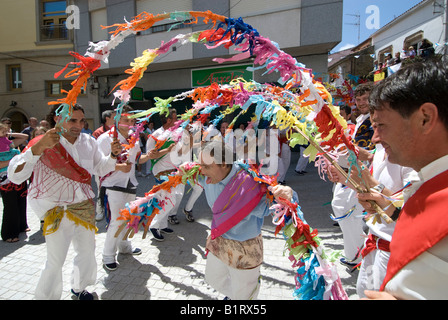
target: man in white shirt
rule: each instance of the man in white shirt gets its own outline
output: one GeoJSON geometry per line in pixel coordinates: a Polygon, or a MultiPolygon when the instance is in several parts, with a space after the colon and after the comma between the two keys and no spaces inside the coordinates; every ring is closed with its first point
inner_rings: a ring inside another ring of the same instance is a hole
{"type": "Polygon", "coordinates": [[[93,200],[95,196],[91,187],[91,174],[104,175],[115,169],[116,160],[114,156],[120,153],[121,145],[117,142],[112,142],[110,155],[105,156],[98,149],[96,140],[91,136],[81,133],[85,121],[84,112],[81,106],[75,105],[70,119],[62,123],[62,128],[50,129],[46,134],[31,140],[25,151],[12,159],[8,168],[8,176],[12,182],[19,184],[33,176],[28,195],[28,202],[30,206],[40,219],[45,221],[43,230],[47,247],[47,260],[35,293],[36,299],[60,299],[62,292],[62,269],[70,244],[73,243],[75,254],[72,278],[72,293],[82,300],[93,300],[93,295],[86,291],[86,287],[95,283],[97,271],[95,256],[95,212],[93,200]]]}
{"type": "MultiPolygon", "coordinates": [[[[363,229],[365,225],[364,221],[360,217],[363,210],[362,206],[358,203],[355,190],[346,187],[345,183],[336,183],[333,192],[332,207],[334,215],[339,218],[338,222],[343,233],[344,245],[344,255],[346,256],[339,261],[349,266],[355,266],[360,260],[357,254],[364,242],[365,236],[363,229]]],[[[373,148],[374,144],[370,141],[373,134],[370,121],[369,103],[368,99],[372,88],[372,84],[366,83],[358,86],[355,90],[354,94],[357,108],[360,114],[357,118],[353,136],[352,138],[354,142],[358,147],[360,155],[366,158],[369,150],[373,148]]],[[[346,157],[339,157],[338,162],[343,168],[347,168],[348,164],[346,157]]]]}
{"type": "MultiPolygon", "coordinates": [[[[135,200],[138,182],[135,176],[135,165],[147,162],[150,157],[146,154],[141,154],[139,139],[135,139],[135,143],[132,147],[118,155],[117,163],[115,167],[115,171],[105,176],[100,177],[100,186],[105,191],[99,193],[105,196],[107,200],[110,219],[103,251],[103,265],[108,270],[113,271],[117,269],[116,257],[117,251],[126,254],[142,254],[139,248],[132,249],[131,241],[123,239],[126,229],[123,229],[116,237],[116,233],[123,221],[117,220],[120,216],[120,210],[124,208],[126,204],[135,200]]],[[[129,112],[133,109],[129,106],[124,106],[121,116],[118,122],[118,130],[114,127],[102,135],[98,139],[98,145],[101,152],[106,155],[110,153],[111,144],[115,134],[122,145],[130,145],[131,128],[135,123],[135,119],[128,118],[129,112]]]]}
{"type": "Polygon", "coordinates": [[[446,98],[448,94],[448,71],[446,62],[426,61],[428,62],[410,64],[384,80],[375,87],[370,98],[371,105],[374,110],[372,121],[375,131],[374,136],[384,147],[390,162],[413,168],[418,174],[412,182],[411,186],[403,191],[405,205],[401,208],[396,208],[387,200],[374,194],[358,194],[358,198],[365,209],[370,213],[373,209],[366,200],[375,200],[392,219],[397,221],[390,246],[391,253],[385,278],[379,291],[366,291],[366,296],[371,299],[446,299],[448,295],[448,221],[446,217],[446,209],[448,201],[448,106],[446,98]]]}
{"type": "Polygon", "coordinates": [[[374,148],[374,145],[371,140],[373,134],[373,130],[371,124],[370,118],[369,101],[369,96],[371,91],[373,87],[371,83],[366,83],[358,85],[354,92],[356,106],[360,114],[356,119],[354,134],[354,141],[357,146],[364,149],[370,150],[374,148]]]}
{"type": "MultiPolygon", "coordinates": [[[[151,160],[152,169],[156,184],[160,184],[164,182],[165,177],[176,172],[176,167],[183,163],[180,156],[182,147],[182,142],[178,143],[176,140],[175,135],[179,134],[179,131],[173,131],[170,129],[174,126],[177,119],[177,113],[175,108],[169,108],[169,116],[161,115],[162,127],[156,130],[153,134],[148,137],[146,148],[151,160]]],[[[185,185],[181,183],[171,191],[171,201],[174,207],[169,210],[165,210],[155,216],[150,225],[150,230],[156,241],[164,241],[164,237],[161,232],[168,234],[173,233],[172,229],[168,227],[168,221],[172,224],[178,224],[177,212],[184,193],[185,185]]]]}
{"type": "MultiPolygon", "coordinates": [[[[369,233],[359,254],[362,258],[362,262],[359,265],[359,270],[356,288],[358,296],[362,298],[365,297],[364,290],[379,290],[381,284],[386,274],[386,269],[390,254],[390,244],[395,226],[395,222],[388,223],[382,219],[379,222],[373,219],[369,219],[365,222],[369,229],[369,233]]],[[[363,170],[362,175],[363,179],[369,188],[386,196],[392,197],[395,193],[400,191],[412,178],[415,173],[411,168],[401,166],[389,162],[384,149],[381,144],[377,143],[371,167],[363,170]]],[[[337,170],[331,165],[330,169],[333,180],[345,183],[346,178],[337,170]]],[[[362,182],[357,170],[353,171],[351,178],[361,184],[362,182]]],[[[346,183],[349,188],[356,190],[350,183],[346,183]]]]}

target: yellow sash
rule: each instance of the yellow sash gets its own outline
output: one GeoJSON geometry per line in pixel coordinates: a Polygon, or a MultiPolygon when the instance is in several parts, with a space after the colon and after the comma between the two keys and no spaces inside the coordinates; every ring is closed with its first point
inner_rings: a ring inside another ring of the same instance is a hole
{"type": "Polygon", "coordinates": [[[44,217],[43,234],[44,236],[56,232],[65,213],[67,218],[72,221],[77,225],[81,225],[88,229],[97,231],[95,224],[95,209],[92,200],[86,200],[77,204],[68,205],[66,209],[60,206],[55,207],[47,211],[44,217]]]}

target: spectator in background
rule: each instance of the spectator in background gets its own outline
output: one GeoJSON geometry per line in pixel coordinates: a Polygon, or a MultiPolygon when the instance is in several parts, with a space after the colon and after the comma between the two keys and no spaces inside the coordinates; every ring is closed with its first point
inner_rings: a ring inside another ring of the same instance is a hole
{"type": "Polygon", "coordinates": [[[26,198],[27,184],[26,182],[16,185],[9,180],[7,174],[7,168],[11,159],[16,155],[20,153],[16,148],[21,144],[28,139],[28,135],[21,133],[11,133],[8,124],[0,123],[0,130],[0,192],[3,203],[3,212],[1,232],[2,239],[6,242],[11,243],[19,241],[19,233],[29,231],[26,214],[26,198]]]}
{"type": "Polygon", "coordinates": [[[413,46],[411,46],[408,48],[407,57],[410,58],[414,58],[416,56],[416,52],[413,46]]]}
{"type": "Polygon", "coordinates": [[[396,52],[395,54],[394,63],[393,61],[394,65],[401,63],[401,54],[400,52],[396,52]]]}
{"type": "Polygon", "coordinates": [[[389,53],[385,58],[385,65],[384,67],[392,66],[394,63],[394,59],[392,55],[392,54],[389,53]]]}
{"type": "Polygon", "coordinates": [[[37,136],[45,134],[48,130],[47,128],[43,126],[38,126],[40,127],[36,127],[33,131],[31,135],[31,140],[37,136]]]}
{"type": "Polygon", "coordinates": [[[37,127],[38,123],[38,122],[37,118],[33,117],[30,117],[29,120],[29,126],[22,131],[21,133],[27,134],[28,136],[28,141],[30,140],[32,131],[37,127]]]}
{"type": "Polygon", "coordinates": [[[11,133],[14,131],[11,128],[12,122],[10,118],[4,117],[6,118],[2,118],[0,121],[2,123],[8,126],[9,127],[9,131],[7,132],[11,133]]]}
{"type": "Polygon", "coordinates": [[[89,130],[89,125],[87,121],[84,124],[84,126],[81,132],[84,133],[91,135],[93,134],[93,132],[90,128],[89,130]]]}
{"type": "Polygon", "coordinates": [[[49,130],[50,128],[50,126],[47,120],[43,119],[42,119],[39,124],[40,127],[43,127],[47,129],[45,130],[49,130]]]}
{"type": "Polygon", "coordinates": [[[92,134],[94,138],[98,139],[99,136],[110,129],[114,124],[114,119],[116,112],[113,110],[107,110],[102,113],[102,125],[98,128],[92,134]]]}
{"type": "Polygon", "coordinates": [[[423,39],[422,43],[420,47],[421,57],[423,57],[425,59],[429,58],[433,56],[435,52],[435,50],[432,43],[427,39],[423,39]]]}

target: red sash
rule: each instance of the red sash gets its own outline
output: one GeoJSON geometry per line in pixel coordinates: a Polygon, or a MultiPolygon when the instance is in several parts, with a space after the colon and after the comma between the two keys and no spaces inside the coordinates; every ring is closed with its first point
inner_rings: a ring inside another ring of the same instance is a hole
{"type": "Polygon", "coordinates": [[[389,242],[374,235],[370,233],[364,247],[361,252],[361,254],[363,258],[367,256],[368,254],[377,249],[382,251],[389,252],[390,252],[390,242],[389,242]]]}
{"type": "MultiPolygon", "coordinates": [[[[59,174],[65,177],[75,181],[87,184],[91,184],[91,176],[87,170],[79,166],[76,162],[60,143],[58,143],[52,148],[45,150],[40,158],[40,159],[45,165],[53,170],[59,174]]],[[[23,152],[24,152],[31,147],[41,139],[44,135],[40,135],[30,141],[26,147],[23,152]]]]}
{"type": "Polygon", "coordinates": [[[448,235],[448,221],[447,217],[448,193],[448,170],[433,178],[423,184],[411,198],[405,203],[395,228],[390,246],[391,255],[388,263],[386,275],[380,290],[383,291],[387,283],[406,265],[448,235]]]}

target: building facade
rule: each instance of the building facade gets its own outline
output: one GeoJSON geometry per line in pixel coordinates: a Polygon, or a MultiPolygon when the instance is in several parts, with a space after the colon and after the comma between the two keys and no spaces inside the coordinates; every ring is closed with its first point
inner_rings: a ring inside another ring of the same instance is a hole
{"type": "MultiPolygon", "coordinates": [[[[342,34],[342,1],[314,0],[280,0],[276,1],[264,0],[133,0],[83,0],[77,1],[81,14],[81,29],[77,30],[75,39],[76,51],[82,53],[86,51],[90,40],[94,42],[108,39],[107,30],[100,27],[124,22],[124,18],[129,21],[136,15],[144,11],[155,15],[175,11],[204,11],[209,10],[214,13],[234,18],[242,17],[245,23],[252,25],[263,36],[277,42],[282,50],[290,54],[300,62],[316,71],[327,72],[328,52],[340,42],[342,34]]],[[[250,59],[231,64],[218,64],[211,60],[216,57],[228,57],[234,54],[234,50],[222,48],[208,49],[202,44],[189,43],[184,45],[176,45],[166,54],[155,59],[142,79],[138,82],[135,96],[131,103],[137,110],[150,108],[154,97],[166,98],[200,85],[205,85],[207,80],[230,79],[232,74],[240,74],[247,66],[253,64],[250,59]]],[[[113,98],[111,91],[114,86],[125,77],[124,71],[130,67],[130,63],[145,50],[157,48],[177,35],[207,29],[211,25],[204,25],[201,18],[198,24],[180,25],[173,21],[164,20],[157,23],[150,29],[128,37],[125,41],[112,51],[107,65],[103,65],[96,73],[98,86],[100,111],[110,109],[113,98]]],[[[261,76],[264,71],[255,71],[252,75],[252,79],[259,82],[274,82],[278,80],[278,75],[261,76]]],[[[180,104],[175,106],[181,113],[187,106],[180,104]]]]}
{"type": "Polygon", "coordinates": [[[411,45],[418,54],[424,39],[426,39],[435,46],[436,52],[440,52],[446,47],[448,40],[447,28],[448,26],[448,0],[424,0],[387,24],[376,32],[371,35],[372,43],[375,49],[376,58],[379,63],[384,63],[387,53],[393,56],[398,52],[407,51],[411,45]]]}
{"type": "Polygon", "coordinates": [[[378,81],[382,79],[386,76],[387,65],[387,56],[391,55],[393,58],[398,52],[403,60],[409,53],[409,47],[413,47],[416,55],[423,55],[422,46],[425,38],[432,46],[435,53],[448,55],[448,0],[423,0],[385,25],[357,46],[353,48],[331,54],[329,60],[328,72],[331,74],[337,74],[342,76],[335,83],[336,87],[342,85],[341,79],[348,79],[352,80],[358,77],[378,81]],[[375,71],[379,76],[378,80],[374,75],[375,71]],[[383,68],[379,67],[383,64],[383,68]]]}
{"type": "MultiPolygon", "coordinates": [[[[63,90],[70,90],[72,78],[54,78],[54,74],[64,68],[67,63],[78,61],[68,54],[72,50],[84,56],[90,43],[110,39],[109,31],[101,27],[129,21],[143,11],[154,14],[178,11],[209,11],[232,18],[243,18],[244,22],[253,26],[261,35],[278,43],[280,48],[316,72],[327,72],[328,54],[342,39],[342,0],[116,0],[4,0],[2,4],[1,19],[3,26],[14,26],[9,33],[1,32],[0,41],[0,117],[10,117],[14,123],[14,130],[19,131],[29,117],[43,119],[49,110],[48,102],[63,98],[63,90]]],[[[218,48],[209,50],[202,44],[189,43],[172,47],[170,52],[157,58],[149,67],[143,78],[138,82],[130,104],[136,109],[146,109],[151,107],[154,97],[166,98],[200,85],[205,85],[206,80],[220,81],[242,72],[253,62],[249,59],[235,63],[218,64],[211,60],[216,57],[229,57],[236,53],[232,49],[218,48]]],[[[146,49],[155,49],[178,34],[204,30],[210,27],[200,20],[200,24],[180,25],[173,21],[161,21],[148,30],[127,37],[125,41],[112,51],[107,64],[103,63],[100,69],[95,72],[87,87],[77,100],[84,108],[91,128],[99,126],[101,112],[112,107],[113,95],[111,91],[118,82],[126,77],[125,70],[130,67],[130,63],[146,49]]],[[[279,77],[278,73],[262,76],[263,70],[251,73],[249,77],[258,82],[276,82],[279,77]]],[[[176,105],[176,108],[185,108],[190,106],[176,105]]]]}
{"type": "MultiPolygon", "coordinates": [[[[75,59],[67,53],[74,50],[74,28],[67,27],[67,22],[76,12],[76,7],[69,7],[75,3],[70,1],[44,0],[9,0],[2,1],[0,14],[2,27],[2,31],[0,35],[0,118],[9,117],[12,121],[12,130],[20,132],[30,117],[35,117],[39,120],[44,119],[50,110],[48,102],[63,98],[63,90],[69,90],[71,79],[66,79],[62,76],[56,80],[53,75],[75,59]]],[[[99,121],[97,110],[92,110],[91,106],[97,108],[98,100],[97,95],[91,88],[87,88],[79,98],[79,103],[84,106],[87,111],[86,117],[92,126],[99,121]]]]}
{"type": "Polygon", "coordinates": [[[371,73],[374,63],[374,48],[371,44],[371,38],[367,39],[355,47],[334,53],[329,55],[328,73],[338,75],[338,77],[333,84],[337,87],[342,86],[344,80],[348,80],[354,87],[361,81],[367,81],[371,80],[368,75],[371,73]]]}

